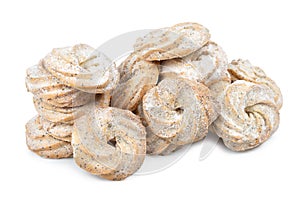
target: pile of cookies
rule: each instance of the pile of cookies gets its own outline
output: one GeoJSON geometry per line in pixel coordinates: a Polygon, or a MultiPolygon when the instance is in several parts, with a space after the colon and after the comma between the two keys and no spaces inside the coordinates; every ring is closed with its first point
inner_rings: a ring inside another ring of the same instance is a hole
{"type": "Polygon", "coordinates": [[[70,47],[54,49],[35,66],[27,69],[26,84],[28,90],[34,95],[33,100],[38,114],[26,124],[26,136],[28,148],[42,157],[51,158],[64,158],[73,156],[77,165],[88,172],[110,180],[123,180],[138,170],[143,163],[146,154],[159,155],[168,155],[186,145],[200,141],[210,131],[221,137],[225,145],[233,151],[244,151],[255,148],[267,140],[277,130],[279,123],[279,111],[282,106],[282,97],[279,87],[259,67],[253,66],[248,60],[235,60],[229,63],[225,52],[218,44],[210,40],[210,34],[207,28],[199,24],[189,22],[155,30],[136,40],[133,51],[118,67],[103,54],[90,46],[81,44],[70,47]]]}
{"type": "Polygon", "coordinates": [[[103,93],[110,90],[115,87],[119,80],[119,75],[116,66],[112,65],[109,59],[102,54],[97,54],[94,48],[87,45],[80,44],[72,47],[60,48],[55,49],[44,58],[36,65],[27,69],[25,82],[28,91],[34,95],[33,102],[38,114],[26,124],[26,136],[28,148],[39,155],[48,158],[60,158],[71,157],[73,153],[71,142],[74,124],[75,120],[84,114],[82,110],[83,106],[94,100],[96,96],[92,93],[103,93]],[[102,78],[95,81],[96,77],[102,78]],[[97,68],[100,64],[103,68],[97,68]]]}

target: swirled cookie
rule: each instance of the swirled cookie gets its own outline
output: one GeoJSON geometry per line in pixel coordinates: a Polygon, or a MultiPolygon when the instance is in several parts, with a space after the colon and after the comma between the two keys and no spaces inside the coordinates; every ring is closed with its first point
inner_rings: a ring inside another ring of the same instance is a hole
{"type": "Polygon", "coordinates": [[[266,86],[252,83],[246,81],[240,80],[233,83],[227,87],[224,93],[222,104],[221,114],[211,127],[213,132],[215,132],[218,136],[222,138],[225,145],[232,150],[237,151],[243,151],[257,147],[264,142],[277,130],[279,123],[279,113],[276,101],[272,90],[266,86]]]}
{"type": "Polygon", "coordinates": [[[152,137],[147,139],[147,152],[151,154],[161,154],[170,145],[177,147],[198,141],[205,137],[208,131],[208,126],[214,121],[217,116],[214,109],[209,89],[204,85],[187,79],[179,78],[174,79],[170,78],[161,81],[158,85],[147,92],[143,99],[143,114],[149,130],[148,135],[152,137]],[[160,145],[153,145],[153,143],[158,144],[160,145]]]}
{"type": "Polygon", "coordinates": [[[106,56],[99,51],[87,45],[83,44],[79,44],[72,47],[60,48],[53,49],[43,60],[43,64],[46,69],[53,75],[58,78],[61,82],[68,86],[87,92],[92,93],[103,93],[114,89],[119,81],[119,74],[116,67],[114,63],[109,60],[106,56]]]}
{"type": "Polygon", "coordinates": [[[82,108],[82,106],[78,107],[56,107],[45,102],[43,100],[36,97],[34,97],[33,100],[36,111],[45,119],[52,122],[57,123],[67,123],[72,124],[76,118],[80,117],[83,113],[82,108]]]}
{"type": "Polygon", "coordinates": [[[245,80],[254,83],[267,86],[272,92],[278,109],[282,108],[283,100],[282,95],[280,89],[273,80],[268,77],[262,69],[256,66],[253,66],[248,60],[244,60],[238,59],[240,60],[233,60],[229,66],[228,70],[231,75],[232,81],[239,80],[245,80]]]}
{"type": "Polygon", "coordinates": [[[58,123],[54,123],[47,120],[41,117],[40,117],[39,121],[42,126],[44,131],[49,135],[56,139],[68,142],[72,142],[71,141],[73,130],[73,124],[58,123]]]}
{"type": "Polygon", "coordinates": [[[61,83],[57,78],[52,75],[43,67],[42,62],[38,64],[27,69],[25,82],[26,84],[27,90],[37,97],[44,100],[46,102],[57,107],[72,107],[81,106],[89,102],[93,98],[93,94],[86,93],[73,88],[67,86],[61,83]]]}
{"type": "Polygon", "coordinates": [[[139,52],[145,60],[150,61],[158,61],[176,58],[180,58],[185,56],[197,50],[206,44],[210,40],[210,35],[208,29],[203,26],[199,24],[190,22],[183,23],[177,24],[171,27],[155,30],[149,33],[142,38],[138,38],[134,46],[135,52],[139,52]]]}
{"type": "Polygon", "coordinates": [[[26,142],[29,149],[38,155],[42,157],[49,158],[57,159],[62,158],[67,158],[71,157],[73,152],[72,149],[71,143],[61,140],[57,139],[46,133],[46,132],[41,124],[40,120],[40,116],[36,116],[30,120],[26,125],[26,142]]]}
{"type": "Polygon", "coordinates": [[[226,54],[222,48],[217,44],[210,41],[204,46],[198,50],[185,57],[181,59],[175,59],[163,61],[160,68],[160,80],[167,78],[173,78],[180,77],[199,82],[204,84],[210,89],[217,111],[220,111],[220,97],[226,86],[230,84],[230,77],[227,71],[228,64],[228,60],[226,54]]]}
{"type": "Polygon", "coordinates": [[[74,150],[74,158],[79,167],[91,173],[110,180],[123,180],[138,170],[143,163],[146,152],[146,132],[138,117],[129,111],[116,108],[101,108],[97,106],[88,106],[86,110],[87,114],[75,121],[75,131],[72,139],[72,143],[74,150]]]}
{"type": "Polygon", "coordinates": [[[136,109],[138,105],[141,101],[145,93],[151,88],[155,86],[158,80],[159,71],[158,70],[158,64],[142,60],[137,53],[133,53],[120,65],[119,70],[121,75],[119,84],[113,92],[111,102],[112,107],[115,107],[132,111],[136,109]]]}

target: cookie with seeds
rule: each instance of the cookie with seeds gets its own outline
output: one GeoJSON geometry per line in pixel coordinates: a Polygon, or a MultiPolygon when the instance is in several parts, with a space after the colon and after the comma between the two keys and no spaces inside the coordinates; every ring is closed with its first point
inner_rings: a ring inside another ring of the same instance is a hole
{"type": "Polygon", "coordinates": [[[42,62],[38,64],[27,69],[25,82],[28,91],[32,93],[37,97],[52,105],[59,107],[74,107],[83,105],[89,102],[93,98],[93,94],[86,93],[73,88],[67,86],[63,84],[55,77],[51,74],[43,67],[42,62]]]}
{"type": "Polygon", "coordinates": [[[63,141],[55,138],[50,135],[48,135],[41,124],[40,120],[40,116],[36,116],[26,123],[26,143],[29,149],[38,155],[45,158],[50,158],[54,159],[67,158],[72,157],[73,152],[72,147],[70,142],[63,141]]]}
{"type": "Polygon", "coordinates": [[[111,102],[111,106],[132,111],[136,109],[138,105],[141,101],[145,93],[150,89],[155,86],[158,80],[159,71],[158,70],[158,63],[150,62],[141,59],[137,53],[133,53],[119,66],[120,76],[120,81],[117,87],[113,90],[111,102]]]}
{"type": "Polygon", "coordinates": [[[74,107],[70,107],[72,108],[66,107],[56,107],[45,102],[43,100],[36,97],[33,97],[33,100],[36,111],[45,119],[52,122],[57,123],[65,123],[72,124],[76,118],[80,117],[83,113],[82,109],[83,107],[84,106],[74,107]]]}
{"type": "Polygon", "coordinates": [[[245,151],[256,147],[268,140],[277,129],[279,124],[279,113],[275,97],[273,92],[271,89],[264,85],[257,84],[242,80],[238,80],[227,87],[224,93],[220,115],[216,121],[211,126],[212,131],[222,138],[225,145],[230,149],[234,151],[245,151]]]}
{"type": "Polygon", "coordinates": [[[217,76],[213,77],[216,71],[221,72],[226,72],[228,63],[226,55],[222,48],[215,43],[210,41],[203,47],[187,56],[180,59],[174,59],[163,61],[161,65],[160,72],[160,80],[169,77],[180,77],[196,81],[204,84],[209,86],[212,81],[218,78],[217,76]]]}
{"type": "Polygon", "coordinates": [[[160,74],[159,79],[162,80],[166,78],[173,78],[180,77],[195,81],[202,83],[208,87],[211,91],[214,102],[217,109],[219,112],[220,108],[219,98],[224,89],[230,82],[230,77],[227,71],[228,64],[228,60],[226,54],[222,48],[217,44],[211,41],[209,41],[205,46],[185,57],[180,59],[175,59],[163,61],[160,68],[160,74]]]}
{"type": "Polygon", "coordinates": [[[208,131],[208,126],[216,119],[217,115],[214,109],[210,92],[208,88],[204,85],[187,79],[179,78],[169,78],[161,81],[158,85],[147,92],[143,99],[142,107],[143,107],[143,117],[147,123],[151,138],[147,139],[147,147],[150,148],[146,151],[150,154],[160,154],[170,145],[175,145],[178,147],[198,141],[205,137],[208,131]]]}
{"type": "Polygon", "coordinates": [[[85,110],[88,113],[75,121],[75,129],[72,140],[72,144],[74,149],[74,158],[77,165],[83,169],[95,175],[111,180],[123,180],[138,170],[142,164],[144,160],[146,152],[146,133],[145,128],[138,117],[129,111],[116,108],[102,108],[94,104],[89,104],[85,110]]]}
{"type": "Polygon", "coordinates": [[[278,109],[281,109],[283,102],[283,100],[282,95],[280,89],[272,79],[268,77],[262,69],[256,66],[254,66],[247,60],[237,59],[239,60],[233,60],[230,65],[229,64],[228,70],[231,76],[232,82],[236,81],[237,80],[243,80],[247,81],[268,87],[272,92],[276,102],[278,109]]]}
{"type": "Polygon", "coordinates": [[[158,61],[171,59],[176,58],[181,58],[188,55],[193,52],[199,49],[207,43],[210,39],[210,35],[208,29],[198,23],[187,22],[174,25],[175,26],[154,30],[144,36],[145,37],[138,38],[134,46],[135,52],[139,52],[145,60],[150,61],[158,61]]]}
{"type": "Polygon", "coordinates": [[[42,126],[44,131],[49,135],[57,139],[68,142],[71,142],[71,139],[73,131],[73,124],[59,123],[57,123],[51,122],[41,117],[40,118],[40,123],[42,126]]]}
{"type": "Polygon", "coordinates": [[[119,73],[114,63],[107,57],[99,51],[87,45],[83,44],[79,44],[71,47],[60,48],[56,48],[43,59],[43,64],[46,69],[53,75],[58,78],[61,82],[68,86],[90,93],[104,93],[113,90],[116,86],[119,81],[119,73]]]}

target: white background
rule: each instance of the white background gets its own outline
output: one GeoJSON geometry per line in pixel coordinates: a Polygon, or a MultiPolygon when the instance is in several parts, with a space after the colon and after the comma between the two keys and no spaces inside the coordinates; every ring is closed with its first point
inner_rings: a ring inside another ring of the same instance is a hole
{"type": "Polygon", "coordinates": [[[254,200],[261,199],[299,200],[300,172],[299,96],[300,76],[299,78],[300,32],[299,24],[300,14],[298,0],[270,1],[255,0],[249,1],[232,0],[180,1],[112,1],[79,1],[17,1],[12,0],[0,2],[0,22],[1,94],[0,103],[1,133],[0,148],[1,152],[0,179],[1,189],[0,200],[16,200],[16,198],[27,200],[69,200],[73,199],[88,200],[198,200],[254,200]],[[158,28],[172,25],[183,21],[194,21],[202,24],[209,28],[214,41],[218,42],[227,52],[229,59],[243,58],[248,59],[254,64],[262,67],[269,76],[274,79],[281,88],[284,98],[284,106],[281,111],[281,125],[276,134],[260,148],[244,153],[234,153],[228,150],[220,143],[205,161],[199,161],[201,143],[195,144],[181,160],[169,168],[158,173],[144,176],[133,176],[121,182],[111,182],[91,175],[78,168],[72,160],[49,160],[43,159],[28,151],[25,142],[25,123],[36,114],[32,102],[32,95],[26,92],[24,83],[25,69],[35,64],[53,48],[82,43],[97,47],[109,39],[123,33],[139,29],[158,28]]]}

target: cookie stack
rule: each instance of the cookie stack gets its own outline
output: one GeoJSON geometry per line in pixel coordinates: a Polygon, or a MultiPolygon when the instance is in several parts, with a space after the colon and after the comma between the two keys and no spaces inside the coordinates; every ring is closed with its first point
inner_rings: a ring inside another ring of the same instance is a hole
{"type": "Polygon", "coordinates": [[[186,145],[200,141],[211,131],[220,137],[228,148],[234,151],[244,151],[255,148],[270,138],[279,126],[279,111],[282,106],[282,97],[279,87],[259,67],[253,66],[248,60],[235,60],[229,63],[225,51],[216,43],[212,41],[208,29],[199,24],[187,22],[153,31],[136,40],[133,51],[117,68],[106,56],[86,45],[76,45],[72,47],[55,49],[50,53],[37,65],[28,69],[26,80],[27,89],[34,94],[34,104],[39,114],[26,124],[27,144],[30,149],[41,156],[51,158],[61,158],[73,156],[76,163],[79,167],[95,175],[111,180],[123,180],[138,170],[143,163],[146,154],[157,155],[168,155],[186,145]]]}
{"type": "Polygon", "coordinates": [[[114,83],[118,82],[118,73],[109,60],[105,58],[94,49],[87,45],[80,44],[70,47],[55,49],[39,62],[39,64],[27,69],[26,80],[26,88],[34,95],[33,100],[38,115],[28,122],[26,126],[26,136],[28,148],[39,155],[48,158],[63,158],[72,156],[71,138],[72,136],[74,121],[83,114],[82,110],[83,106],[95,99],[95,94],[100,92],[105,93],[114,83]],[[101,64],[101,68],[94,67],[100,64],[99,62],[108,62],[105,64],[101,64]],[[103,75],[98,77],[106,79],[96,79],[93,75],[103,75]],[[117,74],[112,76],[112,71],[117,74]],[[103,77],[104,74],[111,77],[103,77]],[[109,81],[110,84],[102,84],[109,81]]]}

